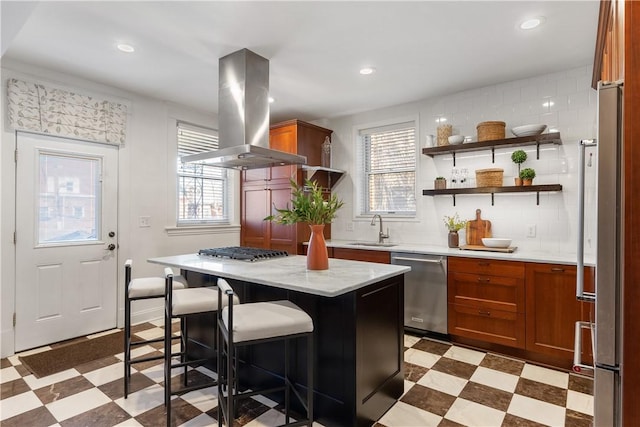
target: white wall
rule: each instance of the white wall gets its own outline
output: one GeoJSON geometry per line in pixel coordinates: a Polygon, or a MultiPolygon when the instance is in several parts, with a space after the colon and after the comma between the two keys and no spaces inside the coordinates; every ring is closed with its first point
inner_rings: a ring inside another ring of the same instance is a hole
{"type": "MultiPolygon", "coordinates": [[[[134,259],[134,276],[162,275],[162,267],[145,262],[147,258],[192,252],[204,247],[239,245],[238,197],[233,208],[234,226],[203,230],[197,229],[185,234],[175,230],[176,154],[175,125],[176,119],[217,129],[217,121],[213,115],[141,96],[106,86],[21,64],[8,64],[4,61],[2,71],[2,106],[6,106],[6,80],[11,77],[50,84],[127,103],[129,107],[126,145],[119,150],[119,234],[118,266],[122,265],[127,258],[134,259]],[[138,223],[139,216],[151,216],[151,228],[139,228],[138,223]]],[[[12,318],[15,294],[15,260],[12,240],[15,221],[15,186],[13,154],[15,147],[15,134],[7,125],[3,107],[2,114],[2,139],[0,148],[1,200],[0,233],[1,273],[0,358],[13,353],[13,335],[12,318]]],[[[157,303],[148,301],[136,303],[133,322],[162,316],[157,303]]],[[[123,268],[119,268],[119,321],[122,325],[123,293],[123,268]]],[[[233,172],[234,194],[238,192],[239,175],[233,172]]]]}
{"type": "MultiPolygon", "coordinates": [[[[513,244],[524,250],[575,253],[576,242],[578,143],[580,139],[596,137],[596,91],[590,88],[592,70],[590,65],[565,71],[461,92],[449,95],[323,121],[322,125],[334,130],[333,139],[333,167],[350,171],[357,171],[354,131],[358,126],[396,118],[419,117],[419,148],[425,147],[427,134],[436,134],[438,117],[446,117],[456,133],[475,137],[477,123],[489,120],[499,120],[507,122],[507,137],[513,136],[508,129],[518,125],[540,123],[560,132],[563,144],[559,146],[547,145],[541,147],[540,159],[536,160],[535,146],[524,148],[529,158],[522,167],[533,167],[537,173],[534,184],[561,183],[564,191],[557,193],[540,193],[540,204],[536,205],[536,193],[516,194],[496,194],[494,207],[489,195],[457,196],[454,208],[451,196],[422,196],[422,189],[432,189],[435,176],[445,176],[449,182],[452,166],[452,155],[431,157],[418,154],[417,199],[417,218],[413,221],[396,221],[385,219],[385,225],[390,227],[391,242],[432,244],[446,246],[446,230],[443,224],[443,216],[458,213],[465,219],[474,219],[476,207],[482,209],[482,217],[492,222],[494,236],[513,238],[513,244]],[[536,237],[526,237],[527,225],[536,225],[536,237]],[[544,107],[544,102],[554,102],[553,106],[544,107]]],[[[349,172],[335,190],[346,203],[332,227],[332,238],[337,239],[360,240],[376,240],[378,228],[370,226],[370,218],[360,218],[354,210],[354,174],[349,172]],[[353,226],[353,231],[348,231],[347,225],[353,226]]],[[[496,162],[491,164],[491,150],[457,154],[456,168],[468,168],[471,174],[477,169],[499,167],[505,170],[504,185],[513,185],[513,179],[517,173],[517,166],[511,162],[510,155],[515,149],[496,149],[496,162]]],[[[593,210],[587,208],[586,250],[590,250],[595,227],[593,210]]],[[[588,184],[587,202],[593,201],[593,184],[588,184]]],[[[594,168],[587,170],[587,177],[593,181],[594,168]]]]}
{"type": "MultiPolygon", "coordinates": [[[[579,139],[595,137],[596,92],[590,89],[591,66],[565,71],[333,119],[324,119],[316,123],[333,130],[333,166],[348,171],[347,176],[334,191],[346,202],[332,228],[333,238],[354,240],[375,240],[378,228],[369,226],[370,218],[358,218],[353,210],[355,157],[353,131],[358,125],[407,116],[419,116],[419,147],[424,146],[425,135],[436,133],[436,117],[445,116],[458,133],[475,136],[475,124],[488,120],[504,120],[509,128],[522,124],[543,123],[560,131],[564,144],[550,150],[544,145],[540,160],[535,160],[534,147],[526,147],[529,157],[524,166],[536,168],[536,183],[561,183],[564,188],[562,193],[541,193],[539,207],[535,202],[535,194],[498,194],[492,207],[488,195],[459,196],[454,208],[450,196],[434,197],[422,196],[422,189],[433,188],[434,176],[449,176],[452,165],[450,156],[431,158],[420,154],[418,158],[417,217],[414,221],[385,221],[391,232],[391,241],[446,245],[446,232],[441,217],[458,212],[463,218],[472,219],[476,208],[482,209],[483,217],[492,221],[495,236],[511,237],[520,249],[575,253],[577,197],[577,146],[579,139]],[[534,238],[524,237],[528,224],[536,224],[538,235],[534,238]],[[542,104],[550,100],[556,104],[545,109],[542,104]],[[355,231],[347,231],[347,226],[352,224],[355,231]]],[[[119,264],[129,257],[135,260],[135,275],[161,275],[161,268],[144,262],[150,257],[192,252],[200,248],[239,244],[238,198],[234,206],[235,226],[208,231],[196,230],[191,234],[174,233],[175,215],[175,123],[178,119],[215,128],[218,124],[211,115],[87,81],[20,64],[8,64],[4,61],[2,71],[2,107],[6,105],[6,79],[10,77],[45,82],[91,94],[101,95],[129,103],[129,115],[126,145],[119,151],[119,264]],[[139,216],[151,216],[151,228],[138,228],[139,216]]],[[[0,358],[13,353],[13,331],[11,320],[14,309],[15,283],[15,262],[12,238],[15,223],[14,134],[6,125],[6,117],[2,108],[2,142],[0,148],[0,255],[0,305],[0,358]]],[[[512,149],[497,150],[495,166],[491,164],[489,151],[458,158],[457,166],[472,170],[489,167],[505,168],[505,184],[510,186],[516,169],[509,159],[512,149]]],[[[137,305],[134,322],[161,315],[157,305],[137,305]]],[[[587,208],[587,240],[593,235],[595,223],[587,208]]],[[[123,286],[122,271],[119,271],[119,291],[123,286]]],[[[119,293],[119,306],[122,311],[122,293],[119,293]]]]}

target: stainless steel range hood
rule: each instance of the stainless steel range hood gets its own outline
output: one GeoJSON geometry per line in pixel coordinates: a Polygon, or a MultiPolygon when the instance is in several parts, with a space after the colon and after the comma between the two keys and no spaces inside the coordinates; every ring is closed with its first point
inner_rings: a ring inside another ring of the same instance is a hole
{"type": "Polygon", "coordinates": [[[246,48],[219,58],[219,150],[184,156],[180,159],[184,162],[202,162],[219,167],[243,169],[250,169],[293,164],[306,164],[306,157],[271,149],[269,147],[269,61],[246,48]]]}

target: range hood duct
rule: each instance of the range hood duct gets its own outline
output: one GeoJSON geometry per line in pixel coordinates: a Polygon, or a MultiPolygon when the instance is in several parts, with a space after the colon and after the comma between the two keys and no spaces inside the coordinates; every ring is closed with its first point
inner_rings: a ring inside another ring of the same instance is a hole
{"type": "Polygon", "coordinates": [[[242,169],[252,169],[294,164],[306,164],[306,157],[269,148],[269,61],[246,48],[219,59],[219,144],[218,150],[184,156],[180,159],[184,162],[201,162],[218,167],[242,169]]]}

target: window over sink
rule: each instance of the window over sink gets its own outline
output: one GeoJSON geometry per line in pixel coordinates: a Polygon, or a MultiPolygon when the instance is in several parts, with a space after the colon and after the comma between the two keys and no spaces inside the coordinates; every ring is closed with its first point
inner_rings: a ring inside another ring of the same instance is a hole
{"type": "Polygon", "coordinates": [[[368,215],[379,214],[387,216],[416,216],[416,159],[417,155],[416,138],[416,120],[399,120],[391,123],[382,123],[371,126],[362,126],[358,131],[357,137],[359,170],[358,197],[359,206],[358,213],[362,215],[368,215]]]}

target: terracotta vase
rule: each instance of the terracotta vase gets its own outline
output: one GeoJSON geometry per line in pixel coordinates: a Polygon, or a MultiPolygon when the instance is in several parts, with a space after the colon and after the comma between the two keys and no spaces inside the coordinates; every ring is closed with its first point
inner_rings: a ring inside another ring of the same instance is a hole
{"type": "Polygon", "coordinates": [[[328,270],[328,255],[326,243],[323,232],[325,227],[324,223],[316,225],[310,224],[311,233],[307,253],[307,270],[328,270]]]}
{"type": "Polygon", "coordinates": [[[459,235],[457,231],[450,231],[448,235],[448,247],[451,248],[457,248],[459,245],[459,235]]]}
{"type": "Polygon", "coordinates": [[[522,186],[522,179],[518,177],[516,177],[515,180],[515,186],[522,186]]]}
{"type": "Polygon", "coordinates": [[[525,179],[521,180],[523,181],[523,186],[531,186],[532,184],[533,179],[525,179]]]}

